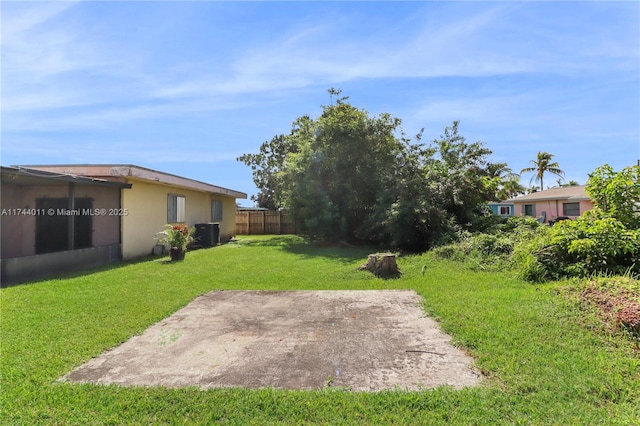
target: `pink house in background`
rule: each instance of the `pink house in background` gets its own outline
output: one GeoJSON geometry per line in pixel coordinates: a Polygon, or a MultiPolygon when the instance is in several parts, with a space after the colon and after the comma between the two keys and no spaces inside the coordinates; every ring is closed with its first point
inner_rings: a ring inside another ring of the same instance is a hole
{"type": "Polygon", "coordinates": [[[593,204],[586,193],[584,185],[575,185],[548,189],[506,200],[504,203],[508,203],[513,205],[513,211],[510,215],[517,216],[530,216],[540,218],[542,222],[547,222],[561,216],[569,217],[573,219],[579,216],[583,213],[593,208],[593,204]]]}

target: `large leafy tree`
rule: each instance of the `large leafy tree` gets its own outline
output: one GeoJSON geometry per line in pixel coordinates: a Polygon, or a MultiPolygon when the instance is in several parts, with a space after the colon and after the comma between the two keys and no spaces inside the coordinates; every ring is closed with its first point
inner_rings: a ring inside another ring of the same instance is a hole
{"type": "Polygon", "coordinates": [[[564,177],[564,171],[560,170],[558,162],[552,162],[553,154],[545,152],[538,152],[535,160],[530,161],[533,165],[533,167],[528,167],[521,170],[520,174],[533,172],[535,173],[530,182],[536,181],[540,181],[540,190],[544,190],[544,184],[543,180],[546,173],[550,173],[558,176],[562,178],[564,177]]]}
{"type": "MultiPolygon", "coordinates": [[[[292,138],[281,134],[273,137],[270,141],[265,141],[260,147],[259,153],[255,154],[244,154],[237,159],[252,168],[254,182],[259,190],[257,196],[252,196],[252,200],[260,207],[274,210],[280,208],[282,203],[280,198],[282,183],[279,177],[279,172],[283,170],[285,161],[287,155],[298,151],[298,146],[292,138]]],[[[305,117],[298,119],[304,121],[305,117]]]]}
{"type": "Polygon", "coordinates": [[[401,120],[386,113],[375,116],[350,104],[347,97],[339,97],[340,91],[331,89],[330,94],[338,98],[331,105],[323,107],[321,116],[316,119],[304,116],[295,120],[290,134],[277,136],[262,145],[258,154],[245,154],[238,159],[253,168],[254,180],[260,191],[258,198],[263,207],[284,207],[294,211],[301,231],[307,235],[334,240],[355,240],[387,244],[412,250],[424,250],[461,227],[470,227],[478,213],[477,206],[491,198],[492,193],[486,182],[489,150],[480,142],[468,143],[458,132],[458,122],[446,128],[444,135],[428,144],[421,143],[422,131],[413,140],[406,137],[401,128],[401,120]]]}
{"type": "MultiPolygon", "coordinates": [[[[402,143],[395,136],[401,121],[387,113],[374,117],[348,103],[346,97],[341,97],[332,105],[323,107],[323,114],[316,120],[310,120],[293,131],[291,137],[299,148],[298,152],[287,156],[285,169],[280,175],[285,185],[283,199],[287,207],[294,210],[302,228],[308,234],[326,238],[352,239],[367,236],[359,231],[365,221],[376,209],[379,195],[393,178],[398,156],[403,149],[402,143]]],[[[339,95],[340,91],[332,91],[333,95],[339,95]]]]}
{"type": "Polygon", "coordinates": [[[403,153],[398,171],[398,178],[390,188],[386,202],[380,204],[384,210],[380,221],[386,225],[385,229],[392,244],[412,250],[419,251],[427,249],[435,244],[454,238],[457,230],[471,228],[480,212],[479,206],[491,198],[491,188],[486,185],[487,156],[492,152],[481,142],[469,143],[458,132],[458,122],[454,121],[452,127],[446,127],[443,135],[438,139],[433,139],[427,147],[417,144],[411,144],[403,153]]]}
{"type": "Polygon", "coordinates": [[[477,207],[491,197],[490,188],[487,188],[486,182],[482,177],[487,175],[488,157],[492,152],[481,142],[468,143],[464,137],[458,133],[459,121],[454,121],[452,127],[446,127],[444,134],[439,139],[432,141],[432,146],[437,149],[438,158],[428,161],[426,170],[428,178],[439,183],[442,189],[442,194],[445,200],[444,205],[445,209],[454,216],[457,221],[462,225],[470,223],[477,207]]]}

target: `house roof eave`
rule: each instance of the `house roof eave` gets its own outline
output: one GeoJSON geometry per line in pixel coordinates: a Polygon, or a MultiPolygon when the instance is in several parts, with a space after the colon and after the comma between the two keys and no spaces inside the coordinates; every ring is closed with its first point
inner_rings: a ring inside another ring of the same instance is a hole
{"type": "Polygon", "coordinates": [[[111,180],[115,178],[134,179],[165,184],[192,190],[196,190],[240,199],[244,199],[248,198],[246,193],[241,192],[192,179],[144,167],[128,164],[59,164],[57,165],[26,165],[21,167],[67,173],[104,178],[111,180]]]}
{"type": "Polygon", "coordinates": [[[520,203],[546,201],[560,201],[560,200],[573,202],[586,201],[590,201],[589,197],[586,193],[584,185],[579,185],[577,186],[570,186],[557,188],[553,188],[542,191],[524,195],[506,200],[504,202],[516,203],[520,203]]]}
{"type": "Polygon", "coordinates": [[[46,171],[20,166],[1,166],[1,171],[2,175],[11,175],[13,180],[18,177],[24,179],[36,181],[39,180],[45,180],[51,182],[64,182],[77,184],[94,186],[115,187],[123,189],[129,189],[133,186],[127,183],[107,180],[94,177],[68,174],[64,174],[46,171]]]}
{"type": "Polygon", "coordinates": [[[227,196],[239,199],[246,199],[248,194],[219,186],[196,180],[175,175],[155,170],[137,166],[123,166],[119,167],[113,167],[111,172],[112,176],[122,176],[181,187],[186,189],[197,190],[227,196]]]}

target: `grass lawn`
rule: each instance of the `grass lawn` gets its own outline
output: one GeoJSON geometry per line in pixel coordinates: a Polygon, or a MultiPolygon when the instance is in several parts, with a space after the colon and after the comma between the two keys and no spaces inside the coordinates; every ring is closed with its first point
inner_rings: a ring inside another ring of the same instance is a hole
{"type": "Polygon", "coordinates": [[[605,332],[597,317],[579,309],[578,304],[557,291],[564,283],[533,286],[514,277],[512,273],[475,272],[451,261],[434,261],[430,254],[402,257],[398,262],[404,274],[400,279],[382,280],[355,269],[366,260],[367,249],[310,247],[294,237],[249,238],[233,244],[188,253],[182,263],[168,263],[159,258],[105,268],[85,274],[0,289],[1,323],[0,370],[1,374],[0,423],[6,425],[61,424],[306,424],[559,424],[640,424],[640,352],[632,340],[605,332]],[[424,297],[426,311],[440,322],[443,329],[475,358],[477,368],[487,375],[481,387],[456,391],[448,387],[416,392],[355,393],[344,390],[292,391],[279,390],[127,388],[55,382],[58,378],[75,367],[130,338],[207,291],[218,289],[276,290],[381,289],[414,289],[424,297]]]}

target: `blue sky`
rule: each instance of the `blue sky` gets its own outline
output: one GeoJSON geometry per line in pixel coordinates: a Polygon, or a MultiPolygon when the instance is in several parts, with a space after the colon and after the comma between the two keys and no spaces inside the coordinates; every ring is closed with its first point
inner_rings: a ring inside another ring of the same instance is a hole
{"type": "MultiPolygon", "coordinates": [[[[538,151],[552,152],[569,180],[586,183],[588,173],[606,162],[617,170],[640,160],[640,2],[187,2],[107,1],[51,2],[1,1],[1,165],[28,164],[102,163],[135,164],[255,194],[250,168],[234,160],[241,154],[257,151],[261,143],[279,133],[288,133],[294,119],[305,114],[316,117],[331,100],[327,88],[340,88],[352,104],[375,114],[387,112],[402,119],[405,132],[412,136],[424,128],[424,140],[437,139],[454,120],[460,120],[460,132],[469,142],[482,141],[494,152],[490,160],[505,162],[515,171],[527,167],[538,151]]],[[[521,180],[528,186],[529,174],[521,180]]]]}

